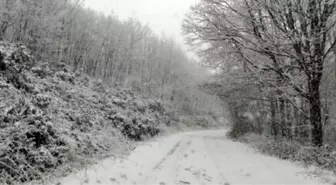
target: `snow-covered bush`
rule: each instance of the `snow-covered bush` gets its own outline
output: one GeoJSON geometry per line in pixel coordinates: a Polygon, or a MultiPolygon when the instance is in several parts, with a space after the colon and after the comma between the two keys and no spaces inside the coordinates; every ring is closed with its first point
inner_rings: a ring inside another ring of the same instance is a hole
{"type": "Polygon", "coordinates": [[[255,128],[253,124],[250,120],[249,120],[245,118],[237,117],[234,119],[234,123],[231,128],[231,129],[228,133],[228,135],[230,138],[237,139],[244,135],[248,133],[253,133],[255,132],[255,128]]]}
{"type": "Polygon", "coordinates": [[[75,76],[69,73],[63,71],[60,71],[56,72],[56,77],[57,77],[63,81],[68,82],[72,83],[70,84],[75,84],[75,76]]]}
{"type": "Polygon", "coordinates": [[[23,120],[22,120],[13,127],[5,127],[0,134],[0,173],[8,177],[7,179],[0,178],[0,183],[0,184],[19,181],[23,182],[29,180],[33,180],[41,178],[41,174],[46,172],[51,169],[53,169],[67,161],[65,156],[69,149],[65,142],[60,137],[60,132],[59,134],[51,122],[46,120],[46,118],[38,116],[33,117],[29,117],[23,120]],[[9,182],[1,182],[1,181],[10,180],[9,182]]]}
{"type": "Polygon", "coordinates": [[[269,137],[259,135],[255,134],[247,134],[239,138],[240,141],[249,143],[250,144],[257,149],[262,153],[280,158],[281,159],[289,160],[294,161],[298,161],[308,166],[311,165],[315,165],[320,167],[324,169],[333,171],[336,176],[336,151],[331,148],[330,146],[326,145],[322,147],[305,146],[298,142],[285,139],[276,139],[269,137]]]}
{"type": "Polygon", "coordinates": [[[90,132],[90,131],[92,128],[94,124],[93,123],[90,119],[90,117],[91,116],[83,114],[85,115],[81,115],[75,118],[75,120],[72,125],[71,129],[75,130],[76,129],[80,130],[82,132],[90,132]]]}
{"type": "Polygon", "coordinates": [[[40,108],[43,109],[47,108],[50,104],[52,99],[49,95],[43,94],[38,94],[34,97],[33,102],[34,104],[40,108]]]}
{"type": "Polygon", "coordinates": [[[47,68],[40,67],[42,66],[36,66],[38,67],[34,67],[31,69],[32,73],[33,73],[40,77],[41,78],[45,78],[52,73],[51,72],[49,69],[50,68],[45,67],[47,68]]]}
{"type": "Polygon", "coordinates": [[[113,126],[119,129],[121,133],[127,137],[128,138],[135,141],[140,141],[147,137],[152,137],[158,135],[161,131],[161,129],[159,128],[157,123],[153,119],[146,117],[138,115],[133,116],[131,117],[127,117],[123,115],[119,114],[115,114],[117,115],[110,116],[109,118],[112,122],[113,126]]]}
{"type": "Polygon", "coordinates": [[[106,92],[106,89],[102,80],[99,79],[93,83],[93,85],[92,90],[96,92],[102,93],[106,92]]]}
{"type": "Polygon", "coordinates": [[[216,126],[216,124],[214,120],[209,116],[201,115],[196,115],[194,116],[183,116],[180,118],[180,122],[184,124],[186,126],[196,128],[210,128],[216,126]]]}
{"type": "Polygon", "coordinates": [[[161,102],[157,100],[150,100],[149,105],[148,105],[150,110],[154,112],[158,112],[163,113],[165,111],[163,106],[161,102]]]}
{"type": "MultiPolygon", "coordinates": [[[[169,125],[173,122],[166,112],[161,102],[137,95],[131,89],[117,88],[83,75],[76,76],[64,64],[50,63],[38,63],[31,65],[31,59],[19,56],[19,52],[16,52],[14,57],[10,57],[19,46],[9,44],[4,46],[0,42],[0,52],[5,55],[6,66],[0,72],[0,184],[17,184],[23,182],[40,179],[51,173],[57,173],[67,174],[77,167],[82,167],[93,157],[105,157],[118,150],[126,150],[130,148],[128,139],[136,141],[155,136],[162,132],[169,125]]],[[[24,51],[20,54],[28,53],[24,51]]]]}
{"type": "Polygon", "coordinates": [[[132,102],[132,107],[136,108],[134,109],[140,112],[141,113],[145,113],[146,109],[147,109],[147,105],[145,104],[146,103],[140,100],[136,100],[132,102]]]}

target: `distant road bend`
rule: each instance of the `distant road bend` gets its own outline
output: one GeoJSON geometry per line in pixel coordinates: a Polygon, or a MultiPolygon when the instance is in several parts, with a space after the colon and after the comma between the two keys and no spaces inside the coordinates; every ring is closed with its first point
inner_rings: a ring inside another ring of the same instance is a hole
{"type": "Polygon", "coordinates": [[[60,183],[62,185],[75,185],[88,184],[93,185],[112,184],[129,185],[133,184],[142,185],[205,185],[210,184],[215,185],[250,184],[297,184],[324,184],[318,179],[305,175],[305,169],[289,162],[258,154],[244,144],[233,142],[225,137],[225,131],[201,131],[197,132],[182,133],[167,137],[163,137],[140,145],[125,159],[108,159],[91,168],[69,176],[63,179],[60,183]]]}

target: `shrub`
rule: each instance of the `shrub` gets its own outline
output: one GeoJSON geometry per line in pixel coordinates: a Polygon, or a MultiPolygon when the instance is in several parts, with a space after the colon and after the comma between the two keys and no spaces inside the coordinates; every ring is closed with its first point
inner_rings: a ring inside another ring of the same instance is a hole
{"type": "MultiPolygon", "coordinates": [[[[36,116],[38,117],[33,117],[23,120],[15,127],[8,127],[2,130],[0,137],[1,144],[0,147],[0,173],[8,177],[9,182],[2,182],[10,184],[10,182],[20,181],[23,182],[29,180],[39,179],[41,176],[40,174],[45,172],[62,164],[67,160],[65,156],[68,151],[68,147],[64,141],[60,138],[59,134],[53,126],[54,125],[42,117],[36,116]]],[[[0,182],[5,179],[0,178],[0,182]]]]}
{"type": "Polygon", "coordinates": [[[68,82],[74,85],[75,83],[75,79],[74,75],[71,74],[67,72],[62,71],[58,71],[57,73],[56,71],[56,77],[57,77],[63,81],[68,82]]]}
{"type": "Polygon", "coordinates": [[[324,169],[333,171],[336,175],[336,152],[330,146],[326,145],[322,147],[305,146],[298,142],[285,139],[276,139],[264,136],[253,134],[247,134],[243,136],[238,140],[251,144],[262,153],[282,159],[300,162],[308,166],[311,165],[315,165],[324,169]]]}
{"type": "Polygon", "coordinates": [[[229,131],[228,135],[230,138],[237,139],[243,136],[248,133],[254,133],[255,129],[254,125],[253,124],[249,119],[245,118],[239,118],[241,117],[237,118],[236,118],[232,126],[230,131],[229,131]]]}
{"type": "Polygon", "coordinates": [[[43,94],[39,94],[35,95],[35,96],[33,100],[33,103],[40,108],[43,109],[47,108],[50,104],[52,99],[50,96],[43,94]]]}
{"type": "Polygon", "coordinates": [[[131,117],[127,117],[120,114],[115,114],[117,115],[110,116],[109,118],[112,122],[113,126],[119,129],[122,134],[128,138],[135,141],[140,141],[144,139],[146,137],[153,137],[157,135],[161,132],[161,130],[156,123],[155,120],[145,117],[135,115],[135,116],[131,117]]]}
{"type": "Polygon", "coordinates": [[[160,101],[156,100],[152,100],[150,101],[148,106],[151,111],[155,112],[164,113],[165,111],[165,110],[162,103],[160,101]]]}

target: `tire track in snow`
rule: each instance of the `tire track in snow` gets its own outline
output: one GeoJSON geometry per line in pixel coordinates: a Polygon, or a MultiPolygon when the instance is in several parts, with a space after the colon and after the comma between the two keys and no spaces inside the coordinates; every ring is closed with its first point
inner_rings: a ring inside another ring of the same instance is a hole
{"type": "Polygon", "coordinates": [[[158,183],[160,184],[166,184],[165,180],[176,180],[177,174],[178,162],[179,158],[183,152],[187,149],[187,145],[183,138],[181,138],[168,153],[164,156],[162,160],[156,164],[148,174],[145,179],[143,184],[151,184],[156,183],[157,179],[163,181],[158,183]],[[160,175],[165,175],[166,179],[162,178],[164,179],[159,178],[160,175]],[[170,178],[167,177],[167,175],[170,175],[170,178]],[[166,173],[162,174],[164,173],[162,172],[168,172],[166,173]]]}
{"type": "Polygon", "coordinates": [[[208,182],[203,182],[205,181],[209,181],[209,179],[207,179],[206,171],[203,165],[205,164],[204,158],[204,149],[198,140],[196,139],[200,138],[196,136],[192,136],[190,137],[189,138],[187,152],[186,151],[183,155],[182,162],[179,169],[176,171],[180,172],[178,174],[178,178],[176,178],[175,184],[178,185],[204,185],[208,182]]]}
{"type": "Polygon", "coordinates": [[[180,167],[175,170],[179,172],[177,180],[180,180],[174,184],[179,184],[206,185],[210,183],[222,185],[222,178],[217,174],[217,169],[211,160],[211,155],[206,151],[203,140],[204,140],[203,136],[190,136],[188,142],[189,144],[187,148],[188,152],[183,153],[183,159],[180,164],[180,167]],[[208,173],[212,174],[216,174],[218,175],[213,176],[209,176],[208,173]]]}
{"type": "Polygon", "coordinates": [[[178,184],[184,185],[185,184],[191,184],[190,182],[179,179],[179,175],[182,169],[183,171],[184,169],[182,167],[185,159],[186,161],[188,156],[187,153],[188,150],[192,144],[193,139],[192,141],[191,137],[185,137],[186,141],[185,142],[186,145],[183,150],[182,149],[179,155],[178,154],[178,159],[175,164],[174,166],[175,168],[170,169],[173,170],[175,169],[175,183],[178,184]],[[177,164],[178,160],[181,163],[177,164]]]}
{"type": "Polygon", "coordinates": [[[156,170],[160,168],[160,165],[161,167],[163,163],[168,160],[168,158],[172,156],[176,151],[177,149],[181,144],[181,140],[179,140],[173,147],[164,157],[164,158],[157,163],[153,168],[153,170],[156,170]]]}
{"type": "Polygon", "coordinates": [[[224,182],[224,184],[222,185],[230,185],[229,179],[221,172],[221,169],[218,162],[217,163],[216,158],[213,152],[209,149],[210,145],[205,143],[206,141],[215,140],[216,138],[212,139],[214,138],[207,137],[203,137],[203,140],[202,140],[204,148],[207,153],[210,157],[211,161],[213,165],[217,170],[218,174],[220,177],[224,182]]]}

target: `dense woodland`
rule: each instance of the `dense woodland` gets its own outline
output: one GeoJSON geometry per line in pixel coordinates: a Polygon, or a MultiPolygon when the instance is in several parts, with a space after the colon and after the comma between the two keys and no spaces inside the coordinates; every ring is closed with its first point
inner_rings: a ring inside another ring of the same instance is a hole
{"type": "Polygon", "coordinates": [[[0,0],[0,154],[0,184],[16,184],[33,180],[41,181],[53,175],[66,175],[93,163],[94,158],[105,158],[119,151],[131,151],[133,143],[174,130],[196,128],[219,127],[224,108],[218,97],[204,92],[200,87],[210,75],[210,70],[200,66],[190,59],[177,43],[171,38],[155,35],[148,26],[142,24],[134,18],[123,21],[113,14],[105,15],[86,8],[81,0],[0,0]]]}
{"type": "Polygon", "coordinates": [[[0,169],[6,176],[4,181],[14,185],[16,181],[28,181],[40,178],[49,170],[70,162],[79,156],[92,157],[97,152],[107,152],[110,146],[101,146],[102,141],[116,142],[109,129],[121,131],[127,138],[143,140],[128,128],[137,127],[140,136],[145,128],[155,127],[152,136],[161,132],[160,124],[169,127],[171,123],[206,127],[223,125],[221,118],[227,107],[231,115],[224,115],[232,124],[229,135],[237,140],[253,133],[264,138],[262,149],[267,153],[286,159],[312,162],[336,173],[336,126],[335,122],[336,40],[336,0],[202,0],[192,6],[183,23],[182,27],[187,43],[199,54],[201,66],[187,56],[184,50],[171,38],[155,35],[150,28],[134,18],[123,21],[113,14],[105,15],[84,7],[81,0],[0,0],[0,50],[0,79],[4,104],[0,110],[1,126],[4,131],[0,135],[0,153],[0,169]],[[41,64],[34,68],[27,66],[32,55],[41,64]],[[44,63],[53,66],[61,65],[62,69],[43,68],[44,63]],[[42,154],[35,152],[41,149],[41,144],[49,150],[42,154]],[[66,136],[79,146],[66,142],[62,136],[66,136]],[[28,55],[21,51],[26,46],[32,53],[28,55]],[[36,166],[35,156],[40,157],[40,166],[36,166]],[[60,159],[60,152],[64,154],[61,162],[47,159],[60,159]],[[23,147],[11,143],[19,139],[23,147]],[[45,128],[51,128],[52,134],[46,133],[45,128]],[[41,143],[43,134],[47,135],[45,141],[41,143]],[[22,161],[28,163],[26,167],[21,166],[22,161]],[[161,100],[153,103],[150,98],[161,100]],[[26,170],[32,166],[35,171],[26,170]],[[84,155],[82,151],[90,152],[84,155]]]}
{"type": "Polygon", "coordinates": [[[53,0],[28,1],[20,0],[0,0],[0,39],[27,45],[40,60],[56,63],[64,63],[73,66],[73,71],[80,71],[115,86],[131,87],[143,95],[159,97],[169,108],[188,114],[199,114],[213,112],[220,114],[222,110],[220,101],[207,93],[218,95],[224,102],[229,104],[232,119],[236,123],[238,135],[249,131],[296,140],[320,146],[324,143],[335,145],[334,102],[334,95],[336,75],[335,69],[336,21],[336,0],[297,0],[293,1],[247,0],[232,1],[226,0],[203,0],[192,7],[182,26],[188,43],[196,49],[204,64],[217,72],[209,82],[210,73],[206,69],[196,65],[172,39],[155,35],[150,29],[135,19],[121,21],[114,15],[104,15],[83,7],[81,1],[53,0]],[[199,88],[199,84],[203,84],[203,89],[206,93],[199,88]],[[248,118],[251,124],[244,124],[248,118]]]}
{"type": "Polygon", "coordinates": [[[53,0],[38,0],[34,1],[14,0],[0,0],[0,39],[16,43],[21,43],[29,47],[40,60],[56,63],[63,63],[73,66],[73,71],[78,71],[86,73],[111,85],[126,87],[131,87],[143,95],[161,98],[167,107],[190,115],[195,114],[213,112],[221,113],[221,106],[216,97],[207,95],[197,87],[208,75],[205,69],[197,66],[173,40],[164,36],[159,37],[153,33],[149,27],[141,24],[138,20],[130,18],[126,21],[120,21],[115,15],[104,15],[83,7],[83,1],[53,0]]]}
{"type": "Polygon", "coordinates": [[[193,6],[183,25],[184,33],[190,45],[195,47],[208,66],[218,70],[217,76],[204,87],[210,92],[216,94],[229,103],[232,117],[235,123],[232,133],[236,138],[248,132],[267,135],[276,138],[284,138],[310,145],[319,146],[326,144],[336,146],[336,129],[334,116],[335,96],[335,90],[336,26],[336,0],[284,0],[280,1],[266,0],[204,0],[193,6]]]}

